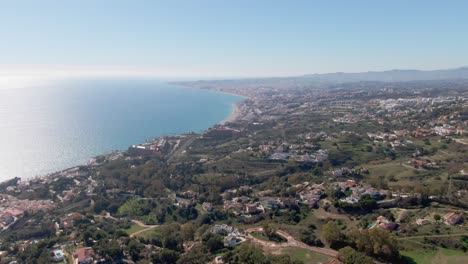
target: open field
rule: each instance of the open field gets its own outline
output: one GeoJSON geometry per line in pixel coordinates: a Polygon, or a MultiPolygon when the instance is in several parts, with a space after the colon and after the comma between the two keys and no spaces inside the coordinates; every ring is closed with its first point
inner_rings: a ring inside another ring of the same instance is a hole
{"type": "Polygon", "coordinates": [[[293,247],[285,247],[287,248],[273,249],[264,248],[264,252],[270,254],[276,255],[285,254],[289,255],[294,260],[298,260],[302,261],[306,264],[315,264],[322,263],[328,261],[330,261],[332,258],[325,255],[314,252],[309,251],[301,248],[293,247]]]}
{"type": "Polygon", "coordinates": [[[414,171],[415,169],[411,167],[404,166],[398,161],[391,161],[391,162],[379,164],[371,164],[367,165],[369,171],[372,176],[383,176],[385,177],[394,176],[399,179],[403,179],[408,177],[414,175],[414,171]]]}
{"type": "Polygon", "coordinates": [[[131,227],[123,230],[123,231],[129,235],[133,235],[132,234],[142,230],[146,228],[147,227],[140,226],[134,223],[131,224],[133,225],[129,226],[131,227]]]}
{"type": "Polygon", "coordinates": [[[402,251],[401,254],[407,259],[408,263],[427,264],[455,264],[468,263],[468,253],[465,252],[448,249],[439,248],[438,251],[427,251],[423,250],[413,251],[402,251]]]}
{"type": "Polygon", "coordinates": [[[155,228],[147,229],[147,230],[137,234],[135,237],[148,239],[149,238],[156,236],[159,234],[158,228],[157,227],[155,228]]]}
{"type": "Polygon", "coordinates": [[[130,235],[137,232],[142,230],[146,228],[141,226],[140,226],[134,223],[132,223],[130,227],[130,228],[122,230],[129,235],[130,235]]]}

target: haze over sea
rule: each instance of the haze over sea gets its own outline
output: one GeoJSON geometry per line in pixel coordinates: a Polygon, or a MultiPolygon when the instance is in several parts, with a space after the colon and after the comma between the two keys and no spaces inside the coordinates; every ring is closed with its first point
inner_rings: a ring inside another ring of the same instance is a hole
{"type": "Polygon", "coordinates": [[[89,158],[115,150],[124,150],[133,144],[141,143],[147,139],[163,135],[177,134],[194,131],[200,132],[227,118],[232,112],[232,105],[243,99],[237,96],[170,85],[155,80],[90,79],[62,81],[36,87],[24,88],[0,88],[0,181],[15,177],[27,178],[42,175],[85,163],[89,158]]]}

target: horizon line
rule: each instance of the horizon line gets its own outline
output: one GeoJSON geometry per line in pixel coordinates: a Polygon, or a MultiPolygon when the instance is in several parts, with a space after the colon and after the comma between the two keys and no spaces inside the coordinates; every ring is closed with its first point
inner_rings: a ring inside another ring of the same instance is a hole
{"type": "Polygon", "coordinates": [[[108,77],[137,78],[148,78],[164,80],[165,79],[199,79],[204,78],[212,80],[217,79],[246,79],[269,78],[279,78],[298,77],[310,75],[345,74],[370,73],[397,71],[425,71],[452,70],[468,68],[468,66],[462,66],[446,68],[417,69],[407,68],[397,68],[382,70],[352,71],[343,71],[317,72],[313,73],[309,72],[281,74],[253,74],[237,73],[237,74],[222,72],[207,69],[203,70],[191,68],[180,68],[144,66],[118,66],[71,64],[0,64],[0,79],[6,79],[10,80],[21,79],[44,79],[81,78],[104,78],[108,77]]]}

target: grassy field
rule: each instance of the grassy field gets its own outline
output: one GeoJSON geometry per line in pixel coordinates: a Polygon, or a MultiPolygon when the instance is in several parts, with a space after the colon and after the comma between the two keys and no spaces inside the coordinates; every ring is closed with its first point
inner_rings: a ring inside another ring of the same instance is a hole
{"type": "Polygon", "coordinates": [[[263,232],[251,232],[252,236],[256,238],[261,240],[274,242],[276,243],[280,243],[287,242],[287,240],[280,236],[276,234],[273,234],[273,236],[271,239],[266,236],[263,232]]]}
{"type": "MultiPolygon", "coordinates": [[[[392,176],[399,180],[399,184],[400,182],[410,177],[415,175],[416,169],[409,166],[400,165],[400,161],[388,161],[387,163],[373,164],[364,165],[364,167],[368,167],[371,177],[375,177],[382,176],[386,178],[392,176]]],[[[391,182],[388,183],[391,184],[391,182]]]]}
{"type": "Polygon", "coordinates": [[[306,264],[314,264],[323,263],[327,261],[331,260],[331,258],[325,255],[320,254],[318,253],[295,247],[285,247],[287,248],[273,249],[264,249],[266,253],[271,254],[279,255],[280,254],[286,254],[290,256],[294,260],[298,260],[302,261],[306,264]]]}
{"type": "Polygon", "coordinates": [[[143,232],[135,236],[137,237],[141,237],[146,239],[157,236],[159,233],[158,228],[160,227],[155,227],[157,228],[153,228],[143,232]]]}
{"type": "Polygon", "coordinates": [[[251,235],[256,238],[261,240],[268,241],[269,241],[268,237],[267,237],[262,233],[264,232],[252,232],[251,235]]]}
{"type": "Polygon", "coordinates": [[[409,263],[426,264],[451,264],[468,263],[468,253],[454,250],[441,248],[437,251],[427,251],[423,250],[411,251],[402,251],[401,253],[406,259],[409,263]]]}
{"type": "Polygon", "coordinates": [[[130,228],[122,230],[125,232],[129,235],[130,235],[141,230],[145,229],[145,227],[142,227],[136,224],[132,223],[130,227],[130,228]]]}

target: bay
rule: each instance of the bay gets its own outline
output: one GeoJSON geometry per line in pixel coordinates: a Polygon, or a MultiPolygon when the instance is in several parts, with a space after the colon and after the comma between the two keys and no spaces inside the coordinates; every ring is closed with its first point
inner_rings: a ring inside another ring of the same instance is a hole
{"type": "Polygon", "coordinates": [[[243,98],[232,95],[165,84],[161,81],[126,79],[89,79],[61,81],[37,87],[7,89],[0,89],[0,181],[15,177],[27,178],[42,175],[85,163],[89,158],[115,150],[125,150],[129,146],[157,136],[178,134],[188,132],[201,132],[227,118],[232,112],[232,105],[243,98]]]}

